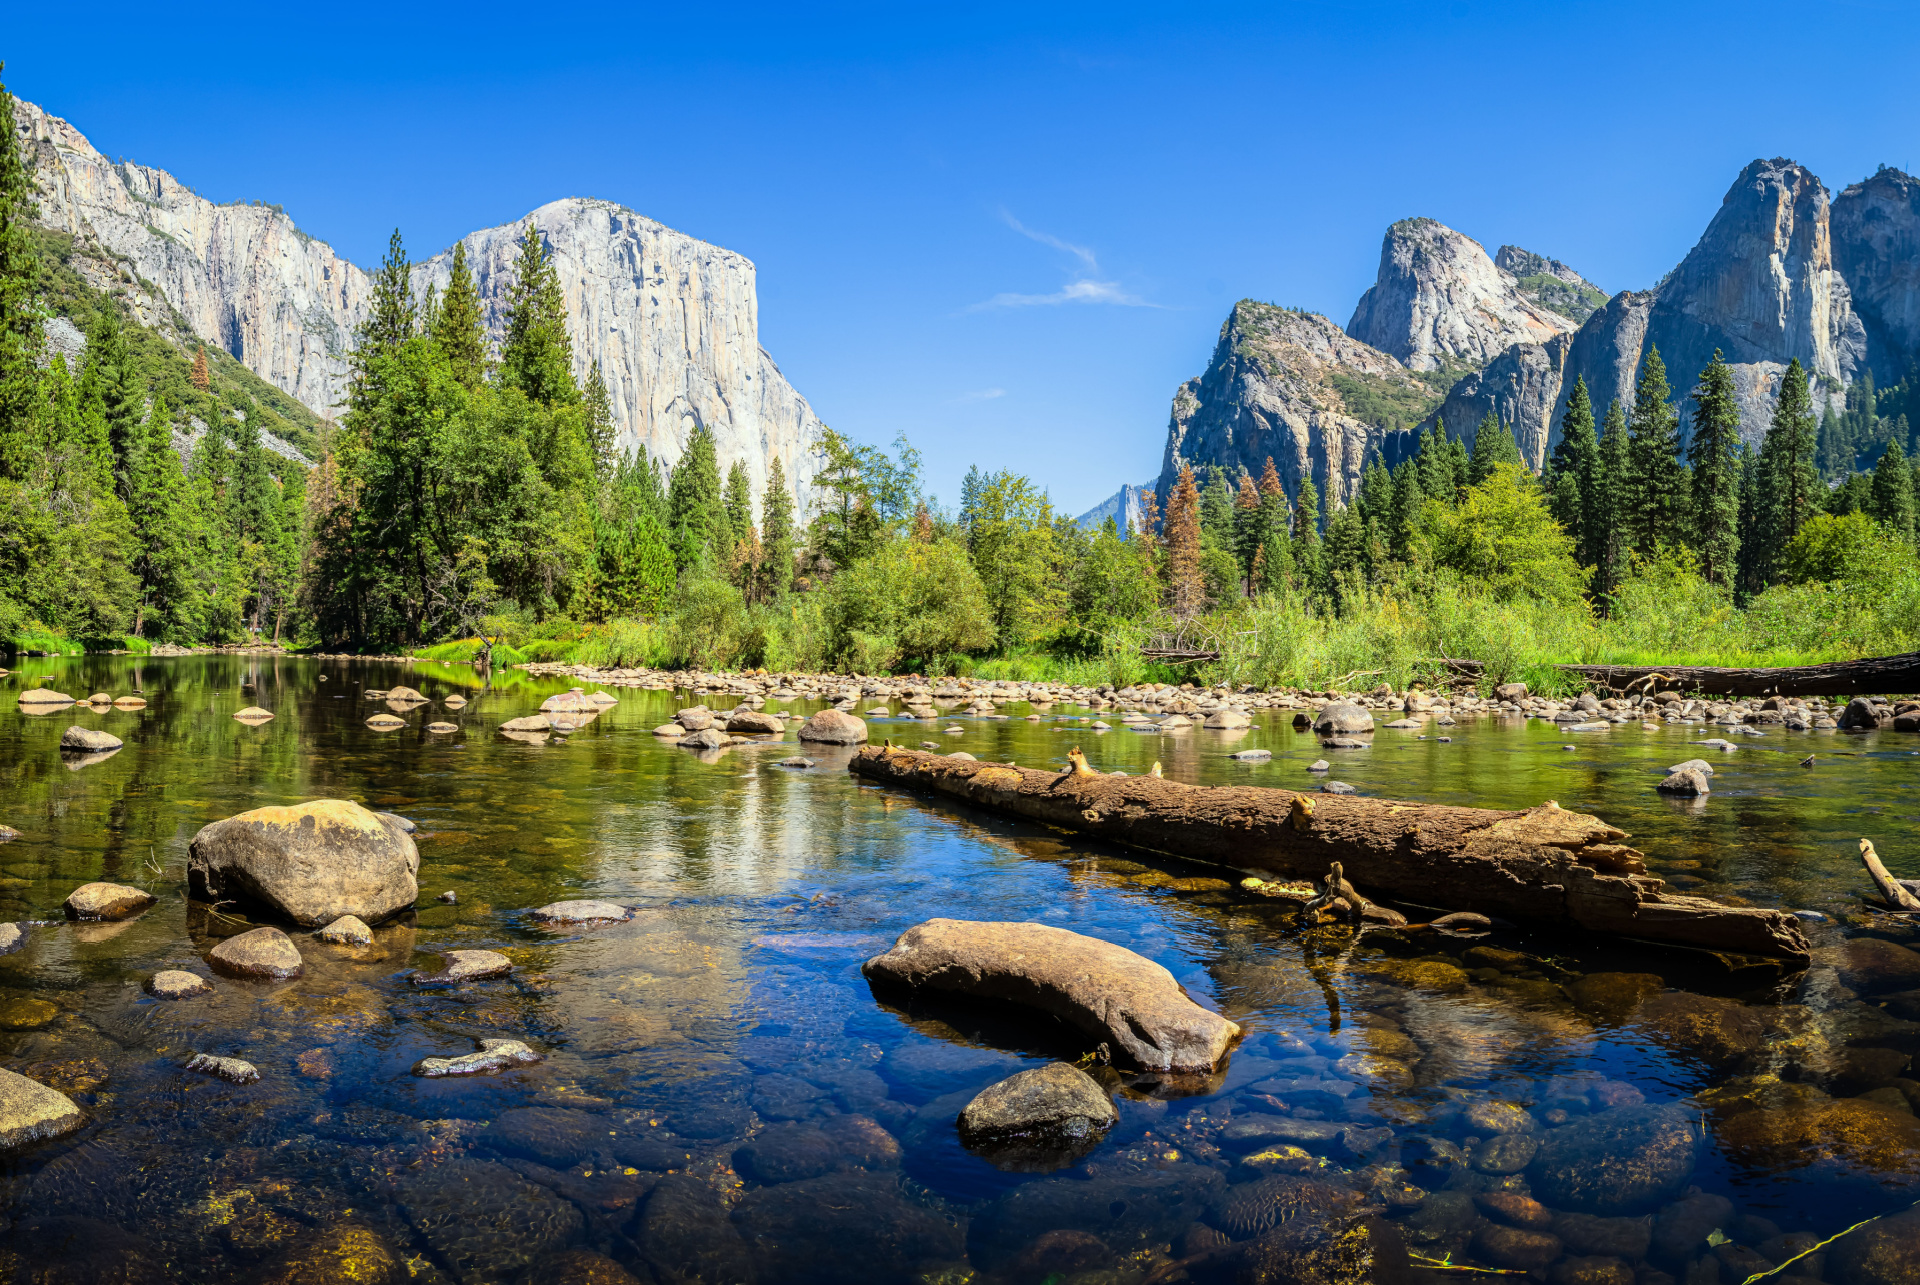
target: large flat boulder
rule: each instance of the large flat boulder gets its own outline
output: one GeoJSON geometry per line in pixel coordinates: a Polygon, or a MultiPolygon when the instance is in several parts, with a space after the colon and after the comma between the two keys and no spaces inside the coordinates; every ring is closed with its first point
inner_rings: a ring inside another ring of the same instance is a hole
{"type": "Polygon", "coordinates": [[[66,753],[87,753],[120,749],[123,744],[121,739],[105,732],[77,725],[69,725],[63,732],[59,748],[66,753]]]}
{"type": "Polygon", "coordinates": [[[75,1103],[65,1095],[36,1081],[10,1071],[0,1070],[0,1150],[11,1150],[31,1142],[70,1132],[82,1123],[82,1115],[75,1103]]]}
{"type": "Polygon", "coordinates": [[[307,928],[320,927],[348,914],[373,925],[411,908],[418,897],[418,851],[400,819],[372,812],[348,800],[319,800],[295,806],[259,808],[203,827],[190,844],[189,878],[192,895],[205,901],[238,900],[261,905],[307,928]]]}
{"type": "Polygon", "coordinates": [[[817,712],[803,724],[797,734],[799,740],[830,744],[863,744],[867,739],[867,727],[861,719],[839,710],[830,709],[817,712]]]}
{"type": "Polygon", "coordinates": [[[73,890],[62,906],[70,919],[115,921],[127,918],[155,904],[155,896],[143,889],[106,882],[91,882],[73,890]]]}
{"type": "Polygon", "coordinates": [[[862,972],[874,986],[936,991],[1021,1005],[1058,1017],[1108,1047],[1123,1064],[1160,1072],[1201,1072],[1213,1069],[1241,1028],[1194,1003],[1166,968],[1121,946],[1043,924],[932,919],[908,929],[888,952],[867,961],[862,972]]]}

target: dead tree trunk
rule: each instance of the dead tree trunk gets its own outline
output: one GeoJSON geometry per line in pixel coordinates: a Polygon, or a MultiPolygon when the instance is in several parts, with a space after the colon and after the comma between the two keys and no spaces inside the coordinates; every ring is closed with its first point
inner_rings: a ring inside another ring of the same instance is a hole
{"type": "Polygon", "coordinates": [[[1646,875],[1642,854],[1620,842],[1629,836],[1591,816],[1563,810],[1551,802],[1523,812],[1431,805],[1250,787],[1196,787],[1150,777],[1082,776],[964,760],[894,748],[865,747],[850,762],[850,772],[877,781],[956,798],[994,811],[1088,834],[1132,847],[1220,865],[1263,878],[1320,879],[1337,860],[1358,889],[1377,898],[1663,943],[1806,962],[1810,950],[1796,918],[1781,911],[1723,906],[1705,899],[1665,894],[1661,880],[1646,875]]]}
{"type": "Polygon", "coordinates": [[[1753,669],[1706,667],[1560,665],[1555,667],[1584,676],[1593,682],[1619,688],[1657,676],[1653,686],[1725,696],[1812,696],[1904,693],[1920,691],[1920,651],[1901,655],[1809,666],[1753,669]]]}

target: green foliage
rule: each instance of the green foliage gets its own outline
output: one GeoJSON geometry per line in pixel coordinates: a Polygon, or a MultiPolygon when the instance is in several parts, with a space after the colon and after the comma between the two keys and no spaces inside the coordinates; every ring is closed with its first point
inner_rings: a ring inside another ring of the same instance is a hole
{"type": "Polygon", "coordinates": [[[710,558],[716,566],[721,562],[720,544],[728,535],[716,449],[711,429],[698,423],[691,434],[683,456],[672,472],[668,489],[668,527],[676,568],[683,573],[710,558]]]}
{"type": "Polygon", "coordinates": [[[1501,463],[1485,481],[1469,488],[1459,505],[1451,507],[1429,501],[1422,511],[1422,536],[1436,568],[1454,572],[1496,602],[1529,597],[1579,611],[1588,576],[1575,561],[1572,538],[1552,518],[1533,479],[1519,465],[1501,463]]]}
{"type": "Polygon", "coordinates": [[[0,84],[0,119],[7,127],[0,142],[0,478],[17,483],[27,481],[33,472],[42,406],[37,365],[44,344],[35,294],[38,275],[38,253],[31,227],[35,207],[32,178],[15,129],[12,96],[0,84]]]}
{"type": "Polygon", "coordinates": [[[1692,488],[1692,546],[1699,557],[1703,576],[1715,584],[1732,586],[1738,560],[1740,476],[1739,437],[1740,416],[1732,375],[1717,349],[1710,364],[1702,371],[1695,393],[1694,428],[1688,451],[1692,488]]]}
{"type": "Polygon", "coordinates": [[[791,588],[793,576],[794,542],[793,501],[786,482],[784,466],[777,455],[769,461],[767,482],[761,501],[762,525],[762,554],[758,598],[776,601],[784,598],[791,588]]]}
{"type": "Polygon", "coordinates": [[[879,552],[837,575],[824,595],[823,610],[828,630],[829,662],[863,673],[889,672],[903,663],[919,667],[953,654],[986,650],[995,638],[995,624],[984,585],[963,545],[954,539],[930,542],[904,539],[889,541],[879,552]]]}
{"type": "Polygon", "coordinates": [[[1915,539],[1915,508],[1914,475],[1900,442],[1896,439],[1888,443],[1873,472],[1870,500],[1866,510],[1877,522],[1909,543],[1915,539]]]}
{"type": "Polygon", "coordinates": [[[1004,647],[1016,646],[1037,637],[1051,622],[1058,608],[1061,588],[1053,573],[1056,550],[1051,501],[1027,478],[1004,470],[981,478],[966,527],[967,545],[987,598],[997,641],[1004,647]]]}
{"type": "Polygon", "coordinates": [[[1477,486],[1489,479],[1500,466],[1521,467],[1522,461],[1519,450],[1510,427],[1489,412],[1476,428],[1472,450],[1469,461],[1468,485],[1477,486]]]}
{"type": "Polygon", "coordinates": [[[444,356],[456,380],[470,390],[478,388],[488,374],[482,309],[477,287],[468,262],[465,245],[463,241],[455,244],[447,291],[439,303],[432,320],[431,333],[434,342],[444,356]]]}
{"type": "Polygon", "coordinates": [[[1857,510],[1842,516],[1822,515],[1811,518],[1785,550],[1784,571],[1788,583],[1836,582],[1853,584],[1871,592],[1877,580],[1896,576],[1915,559],[1911,542],[1857,510]]]}
{"type": "Polygon", "coordinates": [[[1447,385],[1437,386],[1419,377],[1418,371],[1413,379],[1397,379],[1361,371],[1328,367],[1325,377],[1338,394],[1345,413],[1363,422],[1391,430],[1406,425],[1418,425],[1444,401],[1447,385]]]}
{"type": "Polygon", "coordinates": [[[575,404],[581,398],[572,374],[572,348],[567,328],[565,300],[550,253],[530,221],[525,226],[516,263],[514,281],[507,291],[505,334],[501,349],[500,382],[503,388],[519,390],[537,404],[551,407],[575,404]]]}
{"type": "Polygon", "coordinates": [[[1607,303],[1605,294],[1591,285],[1576,285],[1546,272],[1518,277],[1516,284],[1521,293],[1543,307],[1567,317],[1578,324],[1607,303]]]}
{"type": "Polygon", "coordinates": [[[1671,392],[1658,348],[1651,348],[1642,362],[1631,413],[1627,476],[1623,490],[1629,546],[1643,552],[1684,544],[1689,532],[1686,477],[1678,458],[1678,415],[1670,400],[1671,392]]]}

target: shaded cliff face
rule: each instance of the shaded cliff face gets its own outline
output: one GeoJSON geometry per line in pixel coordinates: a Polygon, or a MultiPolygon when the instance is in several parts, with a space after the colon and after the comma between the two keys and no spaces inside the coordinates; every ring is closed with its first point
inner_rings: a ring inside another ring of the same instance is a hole
{"type": "Polygon", "coordinates": [[[1227,320],[1207,371],[1182,385],[1175,396],[1157,494],[1168,495],[1182,464],[1220,465],[1232,476],[1244,471],[1258,477],[1271,456],[1292,500],[1303,477],[1313,477],[1326,513],[1352,495],[1371,452],[1384,447],[1394,456],[1389,440],[1402,435],[1359,419],[1360,403],[1398,402],[1408,407],[1407,423],[1415,422],[1432,404],[1435,393],[1394,358],[1348,336],[1328,318],[1243,300],[1227,320]]]}
{"type": "Polygon", "coordinates": [[[1540,343],[1576,328],[1577,322],[1524,296],[1514,275],[1497,266],[1477,242],[1429,218],[1415,218],[1394,223],[1385,235],[1376,283],[1364,293],[1345,332],[1418,371],[1441,370],[1457,364],[1480,366],[1516,343],[1540,343]]]}
{"type": "MultiPolygon", "coordinates": [[[[530,220],[551,252],[567,304],[577,378],[584,384],[593,361],[600,361],[624,449],[637,444],[670,463],[678,461],[696,425],[713,430],[723,473],[734,460],[745,460],[758,497],[771,459],[777,456],[805,502],[815,464],[809,451],[821,425],[809,405],[786,381],[758,341],[755,266],[745,257],[682,234],[610,202],[572,197],[544,205],[519,222],[473,233],[463,239],[481,297],[488,331],[496,346],[505,331],[507,299],[524,224],[530,220]]],[[[452,261],[452,247],[414,268],[413,287],[421,295],[429,283],[444,293],[452,261]]]]}
{"type": "MultiPolygon", "coordinates": [[[[608,202],[569,198],[542,207],[529,215],[553,253],[569,310],[576,376],[584,383],[593,360],[600,360],[625,445],[642,443],[669,463],[677,461],[695,424],[713,429],[722,470],[745,459],[758,491],[776,454],[804,505],[818,460],[811,454],[820,421],[759,345],[755,266],[742,256],[697,240],[608,202]]],[[[344,408],[348,353],[371,294],[368,274],[302,232],[276,207],[208,203],[162,170],[107,160],[70,124],[16,99],[16,126],[32,151],[42,224],[99,243],[178,311],[197,338],[218,346],[322,416],[344,408]]],[[[495,344],[504,332],[504,303],[520,222],[465,237],[495,344]]],[[[451,250],[415,267],[414,286],[445,282],[451,250]]],[[[127,288],[138,311],[143,290],[137,281],[127,288]]]]}
{"type": "MultiPolygon", "coordinates": [[[[1449,436],[1464,440],[1471,448],[1480,422],[1489,413],[1513,428],[1522,458],[1537,470],[1548,451],[1549,426],[1558,423],[1552,411],[1560,398],[1567,360],[1575,336],[1562,334],[1543,344],[1516,344],[1503,351],[1479,371],[1468,374],[1452,386],[1436,415],[1445,422],[1449,436]]],[[[1431,416],[1419,426],[1424,431],[1430,428],[1435,418],[1431,416]]]]}
{"type": "Polygon", "coordinates": [[[1920,352],[1920,180],[1897,169],[1884,169],[1867,180],[1851,185],[1833,199],[1830,216],[1834,265],[1849,284],[1854,309],[1866,332],[1868,360],[1880,385],[1899,381],[1920,352]]]}

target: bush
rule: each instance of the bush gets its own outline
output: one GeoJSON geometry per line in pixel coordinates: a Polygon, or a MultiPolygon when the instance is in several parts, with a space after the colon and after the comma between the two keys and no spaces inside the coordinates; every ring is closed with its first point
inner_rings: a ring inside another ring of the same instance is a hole
{"type": "Polygon", "coordinates": [[[888,672],[901,663],[920,665],[948,653],[984,650],[993,642],[995,630],[987,595],[964,547],[956,541],[897,540],[837,575],[826,591],[823,609],[831,659],[861,674],[888,672]]]}

